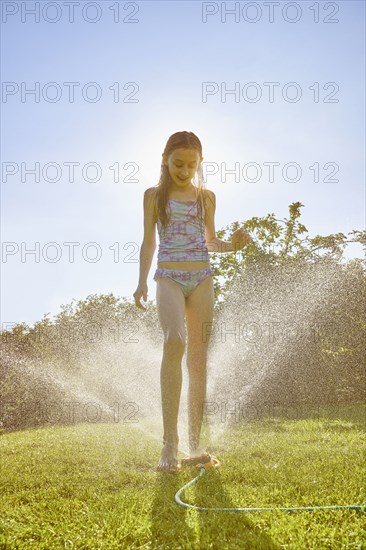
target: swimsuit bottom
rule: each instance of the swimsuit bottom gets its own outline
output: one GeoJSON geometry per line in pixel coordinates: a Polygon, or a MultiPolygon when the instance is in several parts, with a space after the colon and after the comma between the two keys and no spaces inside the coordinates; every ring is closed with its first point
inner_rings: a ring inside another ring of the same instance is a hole
{"type": "Polygon", "coordinates": [[[160,277],[168,277],[179,285],[185,297],[188,298],[195,288],[209,276],[213,275],[213,271],[211,267],[203,269],[197,270],[177,270],[161,268],[158,268],[155,273],[153,278],[155,281],[160,277]]]}

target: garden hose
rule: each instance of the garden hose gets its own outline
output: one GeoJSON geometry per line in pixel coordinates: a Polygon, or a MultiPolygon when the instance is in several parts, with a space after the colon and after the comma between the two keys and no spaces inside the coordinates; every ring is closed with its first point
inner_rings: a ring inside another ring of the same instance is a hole
{"type": "Polygon", "coordinates": [[[180,498],[180,496],[186,488],[194,484],[203,476],[206,470],[204,466],[200,465],[200,472],[198,476],[179,489],[175,495],[175,501],[180,505],[186,508],[201,511],[217,511],[240,512],[269,511],[279,510],[282,511],[294,511],[305,510],[310,511],[322,509],[343,509],[362,510],[366,510],[366,505],[340,505],[326,506],[304,507],[278,507],[256,508],[252,507],[248,508],[212,508],[200,507],[183,502],[180,498]]]}

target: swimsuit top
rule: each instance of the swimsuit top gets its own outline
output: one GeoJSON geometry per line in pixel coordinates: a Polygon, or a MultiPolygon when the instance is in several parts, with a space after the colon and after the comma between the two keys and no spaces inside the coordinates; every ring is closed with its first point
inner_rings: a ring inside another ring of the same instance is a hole
{"type": "Polygon", "coordinates": [[[204,261],[209,259],[207,247],[205,241],[204,207],[202,203],[203,220],[199,217],[198,200],[184,200],[168,199],[169,211],[170,216],[168,226],[164,229],[159,219],[157,225],[159,236],[158,262],[169,261],[204,261]]]}

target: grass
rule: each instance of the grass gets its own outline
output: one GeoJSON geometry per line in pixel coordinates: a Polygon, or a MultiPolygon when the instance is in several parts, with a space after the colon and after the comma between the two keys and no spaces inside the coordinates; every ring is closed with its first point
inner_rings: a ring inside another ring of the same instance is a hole
{"type": "MultiPolygon", "coordinates": [[[[337,549],[366,549],[365,528],[365,513],[352,510],[328,510],[288,512],[202,512],[187,510],[175,503],[174,496],[177,490],[199,473],[197,469],[186,470],[173,475],[155,472],[161,449],[155,440],[128,424],[83,424],[65,427],[49,427],[1,435],[2,496],[0,507],[0,549],[7,549],[168,549],[337,549]]],[[[206,507],[243,507],[349,505],[365,504],[365,406],[345,407],[337,417],[305,418],[294,420],[268,418],[235,425],[228,429],[218,445],[211,449],[222,461],[222,469],[206,472],[203,479],[182,494],[184,502],[206,507]]]]}

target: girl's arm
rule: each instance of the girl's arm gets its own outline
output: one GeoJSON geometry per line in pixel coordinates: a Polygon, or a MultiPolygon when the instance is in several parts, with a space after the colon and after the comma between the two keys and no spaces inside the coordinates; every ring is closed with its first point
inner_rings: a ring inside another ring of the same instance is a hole
{"type": "Polygon", "coordinates": [[[229,242],[217,238],[215,234],[215,223],[214,221],[216,205],[216,199],[215,194],[211,191],[207,189],[207,201],[205,221],[205,235],[206,245],[209,252],[223,253],[226,252],[234,252],[240,249],[251,240],[250,235],[241,229],[236,230],[233,234],[233,240],[229,242]]]}
{"type": "Polygon", "coordinates": [[[143,284],[146,283],[155,251],[156,247],[156,224],[153,219],[154,194],[155,190],[151,188],[145,191],[143,204],[144,208],[144,234],[143,241],[140,252],[140,265],[139,284],[143,284]]]}

